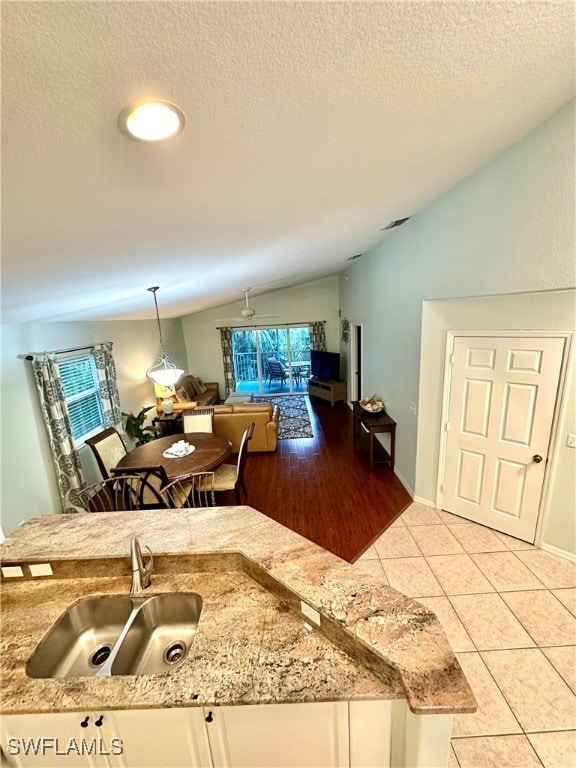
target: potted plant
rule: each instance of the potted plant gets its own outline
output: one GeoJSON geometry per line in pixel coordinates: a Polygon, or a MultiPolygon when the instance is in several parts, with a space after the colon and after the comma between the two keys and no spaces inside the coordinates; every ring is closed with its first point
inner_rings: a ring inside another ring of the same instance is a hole
{"type": "Polygon", "coordinates": [[[137,446],[149,442],[157,438],[161,432],[161,428],[149,425],[144,427],[148,411],[154,408],[154,406],[148,406],[141,409],[136,416],[132,412],[128,413],[122,412],[122,414],[125,418],[125,430],[127,435],[135,441],[137,446]]]}

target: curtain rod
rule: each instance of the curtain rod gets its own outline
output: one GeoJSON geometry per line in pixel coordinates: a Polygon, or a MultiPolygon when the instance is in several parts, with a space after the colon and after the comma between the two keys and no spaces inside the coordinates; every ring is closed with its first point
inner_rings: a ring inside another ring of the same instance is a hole
{"type": "MultiPolygon", "coordinates": [[[[88,349],[93,349],[96,345],[109,343],[111,342],[94,342],[93,344],[53,351],[50,352],[50,354],[64,354],[69,352],[80,351],[88,349]]],[[[20,354],[16,357],[19,359],[23,359],[31,361],[35,355],[44,354],[47,352],[36,352],[34,353],[20,354]]]]}
{"type": "Polygon", "coordinates": [[[313,321],[300,321],[296,323],[270,324],[255,325],[227,326],[217,326],[216,329],[219,330],[223,328],[241,329],[250,330],[260,328],[277,328],[310,325],[317,322],[326,323],[326,320],[317,320],[313,321]]]}

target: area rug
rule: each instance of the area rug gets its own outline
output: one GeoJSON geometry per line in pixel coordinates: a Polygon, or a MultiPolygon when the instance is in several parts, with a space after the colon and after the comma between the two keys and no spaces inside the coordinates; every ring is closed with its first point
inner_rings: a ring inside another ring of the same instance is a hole
{"type": "Polygon", "coordinates": [[[283,395],[278,396],[260,396],[252,398],[254,402],[269,402],[280,407],[280,415],[278,435],[278,439],[289,439],[310,438],[314,437],[313,431],[307,406],[305,397],[300,395],[283,395]]]}

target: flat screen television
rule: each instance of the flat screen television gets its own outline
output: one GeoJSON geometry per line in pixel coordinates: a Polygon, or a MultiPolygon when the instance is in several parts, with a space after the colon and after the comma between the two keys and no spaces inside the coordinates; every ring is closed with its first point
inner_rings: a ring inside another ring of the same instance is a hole
{"type": "Polygon", "coordinates": [[[320,379],[333,380],[340,380],[340,354],[338,353],[314,350],[311,350],[311,375],[320,379]]]}

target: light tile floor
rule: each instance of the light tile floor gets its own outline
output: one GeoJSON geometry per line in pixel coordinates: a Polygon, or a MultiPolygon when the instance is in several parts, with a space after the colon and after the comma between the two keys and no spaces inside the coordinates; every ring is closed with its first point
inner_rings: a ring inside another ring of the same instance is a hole
{"type": "Polygon", "coordinates": [[[419,600],[437,614],[479,702],[476,714],[455,716],[449,768],[574,768],[576,764],[576,564],[500,533],[439,510],[414,502],[353,566],[379,577],[400,591],[419,600]]]}

